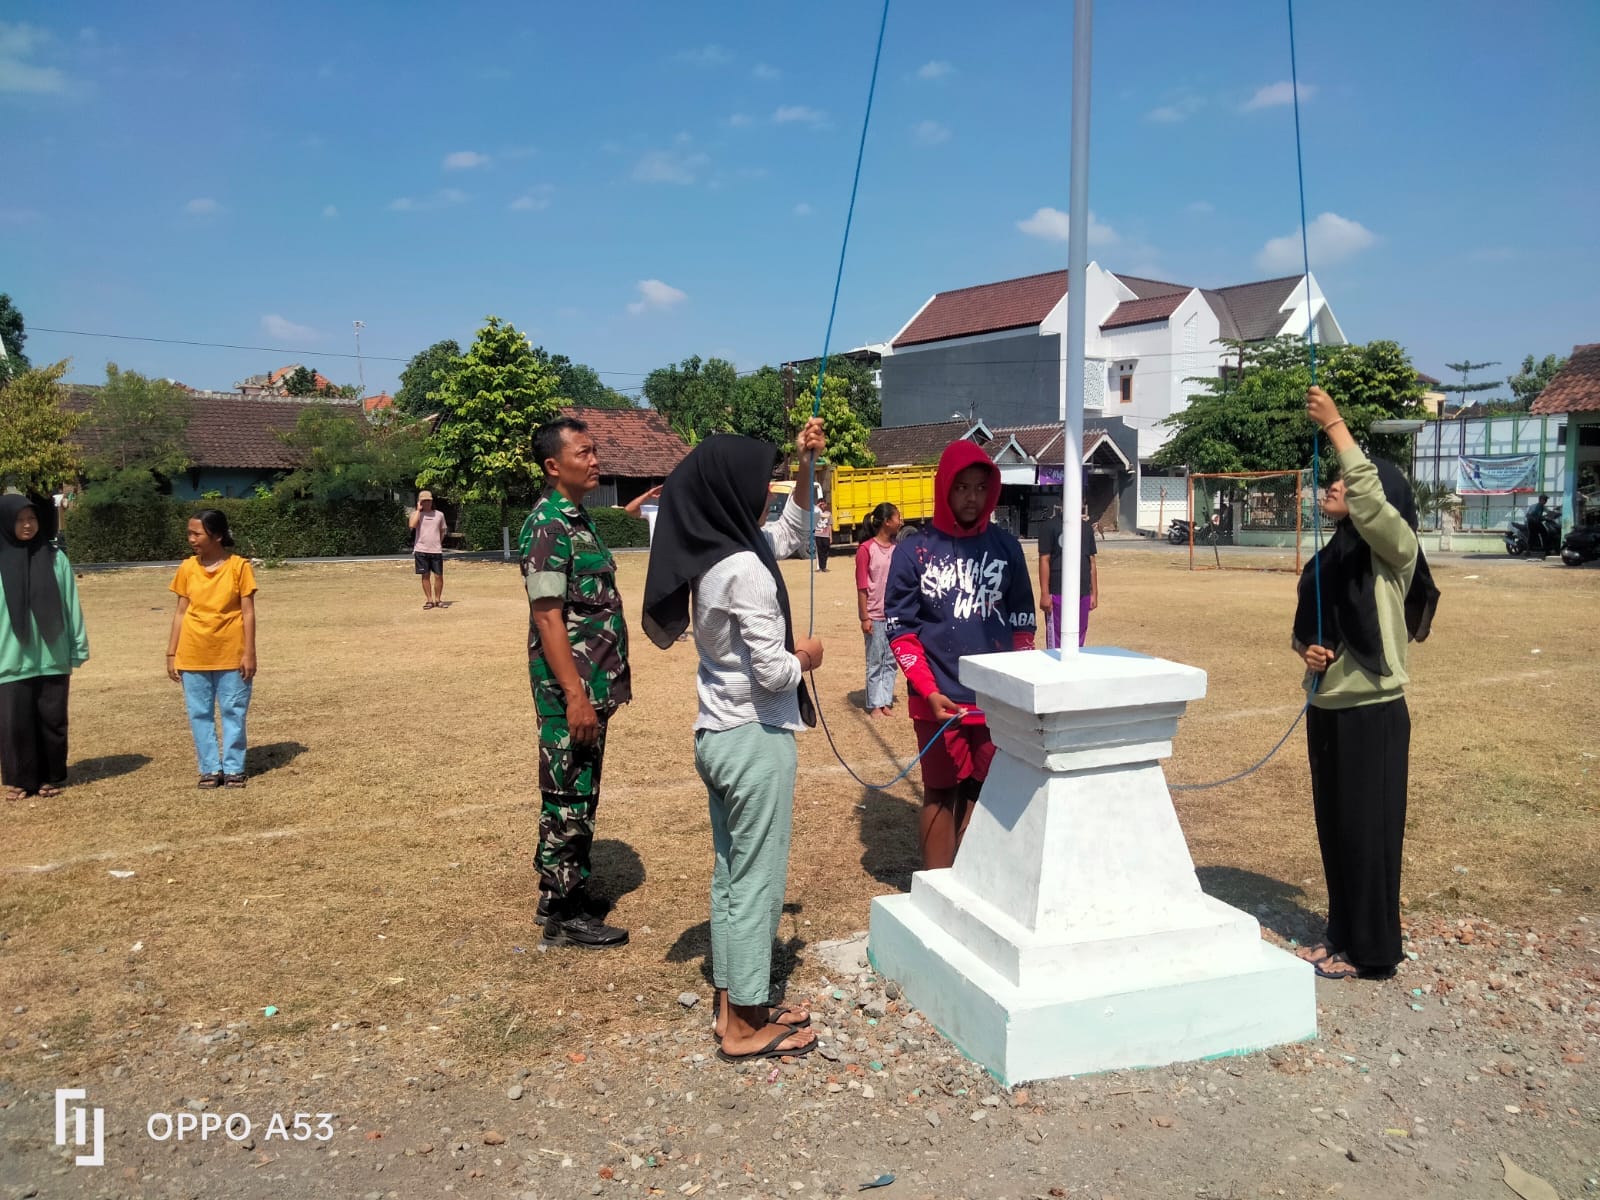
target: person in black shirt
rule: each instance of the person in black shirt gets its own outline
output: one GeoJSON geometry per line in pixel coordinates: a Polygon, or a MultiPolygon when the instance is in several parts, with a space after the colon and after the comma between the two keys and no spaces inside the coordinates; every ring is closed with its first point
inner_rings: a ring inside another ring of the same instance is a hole
{"type": "MultiPolygon", "coordinates": [[[[1062,566],[1064,527],[1058,516],[1046,529],[1039,541],[1039,574],[1041,606],[1046,616],[1047,648],[1059,648],[1061,640],[1062,566]]],[[[1082,646],[1085,642],[1089,613],[1098,606],[1097,550],[1093,523],[1084,515],[1082,526],[1078,645],[1082,646]]]]}

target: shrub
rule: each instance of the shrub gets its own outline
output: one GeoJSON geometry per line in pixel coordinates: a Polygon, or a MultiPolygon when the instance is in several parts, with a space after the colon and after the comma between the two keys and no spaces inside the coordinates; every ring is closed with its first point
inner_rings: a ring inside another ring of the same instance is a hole
{"type": "Polygon", "coordinates": [[[227,515],[239,554],[271,560],[401,553],[409,547],[405,511],[392,500],[348,500],[330,504],[268,498],[217,500],[177,500],[167,497],[141,505],[80,503],[66,511],[67,554],[79,563],[165,561],[184,558],[189,552],[185,534],[189,518],[201,508],[214,507],[227,515]]]}
{"type": "MultiPolygon", "coordinates": [[[[490,503],[468,502],[461,505],[459,510],[456,531],[462,535],[464,548],[470,551],[492,551],[501,549],[501,523],[499,505],[490,503]]],[[[507,518],[511,523],[513,537],[527,513],[507,508],[507,518]]]]}
{"type": "Polygon", "coordinates": [[[633,517],[620,508],[603,507],[591,509],[590,513],[600,537],[609,548],[645,547],[649,544],[647,521],[641,517],[633,517]]]}

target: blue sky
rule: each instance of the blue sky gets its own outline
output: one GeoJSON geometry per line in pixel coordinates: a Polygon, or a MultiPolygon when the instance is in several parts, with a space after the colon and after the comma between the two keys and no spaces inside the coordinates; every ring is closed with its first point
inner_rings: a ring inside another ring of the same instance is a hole
{"type": "MultiPolygon", "coordinates": [[[[10,4],[0,26],[0,123],[7,149],[0,195],[0,285],[26,314],[34,362],[71,356],[76,380],[99,379],[105,362],[213,388],[297,358],[354,383],[352,319],[363,320],[368,392],[393,387],[402,360],[440,337],[467,341],[490,312],[629,389],[651,368],[694,353],[725,355],[744,369],[820,351],[876,32],[876,4],[307,4],[10,4]],[[42,332],[41,327],[296,349],[296,355],[105,340],[42,332]]],[[[1351,339],[1396,338],[1430,374],[1462,356],[1511,363],[1600,338],[1595,115],[1600,109],[1600,7],[1586,0],[1399,4],[1359,1],[1297,10],[1313,268],[1351,339]]],[[[1051,236],[1066,205],[1071,4],[897,0],[892,10],[833,346],[888,339],[932,292],[1065,266],[1067,245],[1051,236]]],[[[1091,254],[1105,267],[1212,287],[1292,272],[1299,258],[1285,10],[1277,2],[1100,4],[1095,39],[1091,254]]]]}

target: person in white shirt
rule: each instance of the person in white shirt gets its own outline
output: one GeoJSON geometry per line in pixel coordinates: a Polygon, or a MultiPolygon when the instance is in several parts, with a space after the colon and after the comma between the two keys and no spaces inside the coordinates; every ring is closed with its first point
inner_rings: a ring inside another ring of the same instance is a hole
{"type": "MultiPolygon", "coordinates": [[[[789,854],[797,763],[795,732],[817,720],[802,677],[822,662],[822,642],[796,634],[779,560],[806,550],[812,496],[801,488],[791,493],[780,518],[763,530],[769,483],[779,452],[767,442],[718,434],[701,443],[668,478],[650,555],[641,626],[656,645],[669,650],[689,624],[691,601],[697,651],[699,712],[695,724],[695,761],[708,793],[714,857],[711,892],[711,972],[717,1000],[714,1032],[722,1039],[718,1057],[730,1061],[811,1053],[817,1041],[804,1006],[772,1004],[771,953],[782,909],[789,854]]],[[[807,477],[824,445],[822,422],[814,417],[797,438],[801,478],[807,477]]]]}

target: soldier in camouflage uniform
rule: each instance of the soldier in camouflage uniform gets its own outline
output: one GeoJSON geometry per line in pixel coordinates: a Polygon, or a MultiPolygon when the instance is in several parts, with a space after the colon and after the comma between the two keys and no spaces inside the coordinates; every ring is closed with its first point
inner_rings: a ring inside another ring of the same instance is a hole
{"type": "Polygon", "coordinates": [[[519,535],[520,563],[530,604],[529,666],[539,735],[539,782],[542,804],[537,861],[542,896],[539,909],[546,944],[609,947],[627,942],[627,931],[602,924],[604,903],[586,893],[608,722],[618,707],[631,699],[627,630],[615,577],[615,563],[581,500],[598,485],[599,469],[593,440],[582,422],[568,418],[542,425],[534,436],[534,449],[552,486],[534,507],[519,535]]]}

